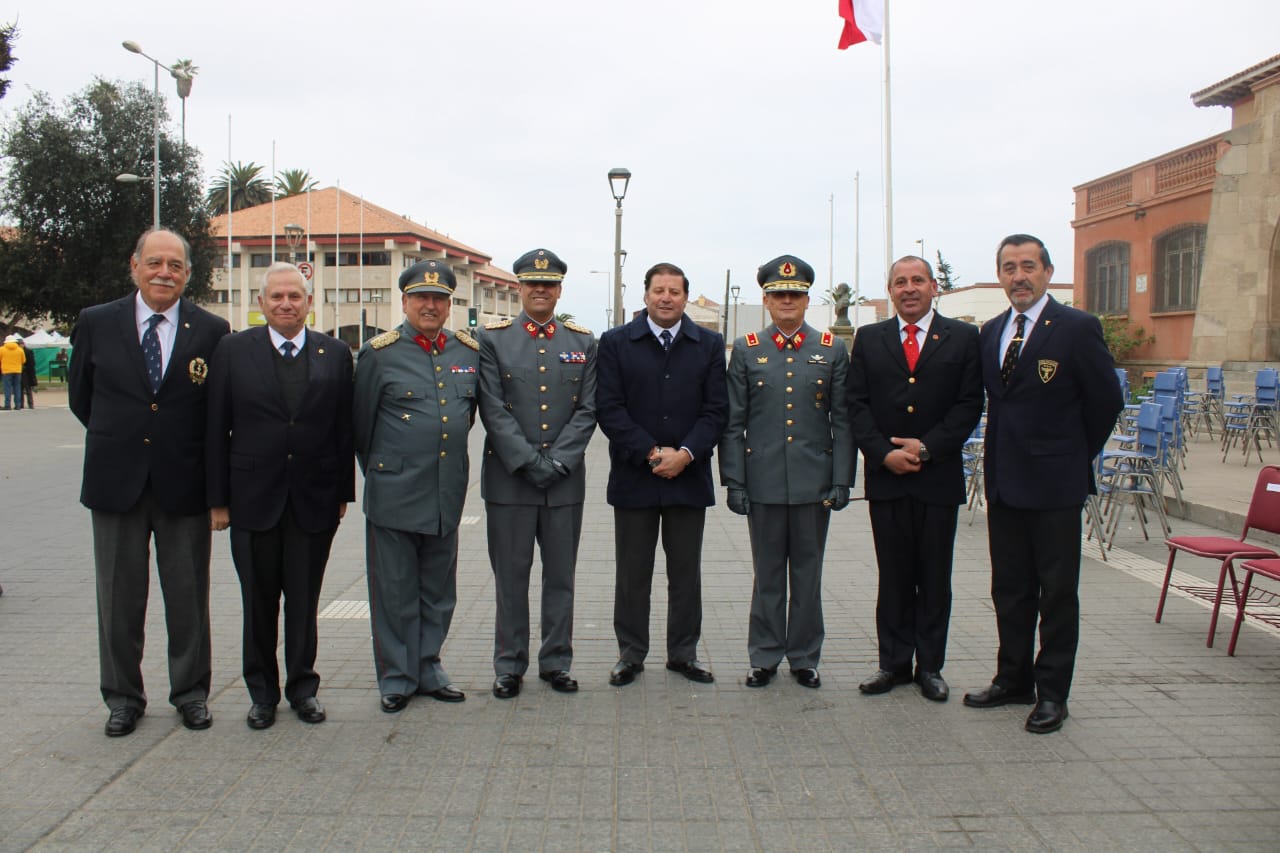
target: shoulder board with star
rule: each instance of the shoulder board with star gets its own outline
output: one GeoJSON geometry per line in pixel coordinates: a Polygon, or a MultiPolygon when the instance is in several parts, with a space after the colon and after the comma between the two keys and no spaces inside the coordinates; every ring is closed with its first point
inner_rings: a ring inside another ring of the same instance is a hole
{"type": "Polygon", "coordinates": [[[567,320],[562,323],[565,327],[575,332],[582,334],[591,335],[593,334],[591,330],[579,324],[572,320],[567,320]]]}
{"type": "Polygon", "coordinates": [[[757,333],[753,332],[745,334],[745,339],[748,346],[753,347],[757,346],[760,342],[757,333]]]}
{"type": "Polygon", "coordinates": [[[461,330],[456,330],[454,334],[456,339],[465,346],[477,351],[479,350],[479,344],[468,332],[461,330]]]}
{"type": "Polygon", "coordinates": [[[484,328],[487,330],[494,330],[506,328],[512,325],[512,318],[504,318],[504,319],[484,324],[484,328]]]}
{"type": "Polygon", "coordinates": [[[372,338],[368,342],[373,349],[382,349],[398,340],[400,336],[400,330],[391,330],[382,333],[372,338]]]}
{"type": "Polygon", "coordinates": [[[834,337],[833,333],[828,331],[821,334],[820,342],[823,347],[833,347],[834,337]]]}

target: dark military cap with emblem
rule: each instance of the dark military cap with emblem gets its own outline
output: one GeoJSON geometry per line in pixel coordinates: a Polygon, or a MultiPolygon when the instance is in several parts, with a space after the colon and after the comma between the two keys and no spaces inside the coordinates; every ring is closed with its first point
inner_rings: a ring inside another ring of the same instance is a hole
{"type": "Polygon", "coordinates": [[[403,271],[399,278],[399,288],[404,293],[430,293],[451,296],[456,289],[457,283],[453,270],[447,263],[437,260],[424,260],[416,263],[403,271]]]}
{"type": "Polygon", "coordinates": [[[758,270],[757,280],[764,292],[790,291],[807,293],[815,278],[813,268],[803,260],[791,255],[782,255],[760,266],[758,270]]]}
{"type": "Polygon", "coordinates": [[[545,249],[536,249],[526,253],[516,260],[513,266],[513,273],[523,282],[536,282],[545,281],[558,283],[563,280],[567,271],[567,265],[552,252],[545,249]]]}

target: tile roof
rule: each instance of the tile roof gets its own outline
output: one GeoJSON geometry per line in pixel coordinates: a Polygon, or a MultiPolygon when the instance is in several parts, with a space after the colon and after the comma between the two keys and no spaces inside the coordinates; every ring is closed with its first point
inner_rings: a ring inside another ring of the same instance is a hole
{"type": "Polygon", "coordinates": [[[1211,106],[1231,106],[1250,93],[1254,85],[1280,72],[1280,55],[1276,55],[1221,81],[1191,94],[1193,104],[1198,107],[1211,106]]]}

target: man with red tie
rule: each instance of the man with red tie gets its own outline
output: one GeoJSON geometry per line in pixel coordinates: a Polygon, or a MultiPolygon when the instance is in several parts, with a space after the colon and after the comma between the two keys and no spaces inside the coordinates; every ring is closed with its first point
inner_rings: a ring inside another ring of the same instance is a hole
{"type": "Polygon", "coordinates": [[[880,694],[914,680],[927,700],[946,701],[950,691],[942,676],[951,604],[951,570],[958,509],[966,494],[961,450],[982,413],[983,401],[977,327],[941,316],[932,306],[938,287],[929,263],[922,258],[907,255],[892,265],[887,289],[898,316],[858,330],[852,351],[848,387],[853,436],[864,457],[864,483],[879,568],[879,586],[876,610],[879,670],[859,685],[864,694],[880,694]]]}

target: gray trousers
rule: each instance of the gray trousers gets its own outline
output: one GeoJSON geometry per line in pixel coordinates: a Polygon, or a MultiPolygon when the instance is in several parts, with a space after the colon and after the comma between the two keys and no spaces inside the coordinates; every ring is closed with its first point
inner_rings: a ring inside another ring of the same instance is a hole
{"type": "Polygon", "coordinates": [[[494,669],[496,674],[524,675],[529,665],[529,617],[528,594],[534,547],[538,543],[542,567],[541,636],[542,642],[538,655],[539,672],[570,670],[572,662],[572,634],[576,561],[583,518],[583,504],[560,506],[509,505],[486,502],[488,549],[495,580],[496,600],[494,669]]]}
{"type": "Polygon", "coordinates": [[[367,572],[375,665],[380,694],[412,695],[420,689],[430,693],[451,683],[440,661],[440,652],[449,630],[456,604],[457,530],[441,537],[376,526],[366,520],[367,572]]]}
{"type": "Polygon", "coordinates": [[[825,632],[821,598],[822,567],[831,510],[819,503],[794,505],[753,504],[747,517],[754,567],[754,583],[750,611],[748,650],[751,667],[776,668],[785,655],[793,669],[818,667],[825,632]]]}
{"type": "Polygon", "coordinates": [[[178,515],[165,512],[156,502],[148,486],[134,507],[123,513],[92,511],[99,636],[101,694],[108,708],[132,707],[145,710],[147,702],[141,670],[150,574],[150,542],[154,536],[157,568],[164,605],[168,640],[169,700],[176,708],[190,701],[207,699],[211,682],[211,656],[209,606],[209,569],[211,537],[208,514],[178,515]]]}

